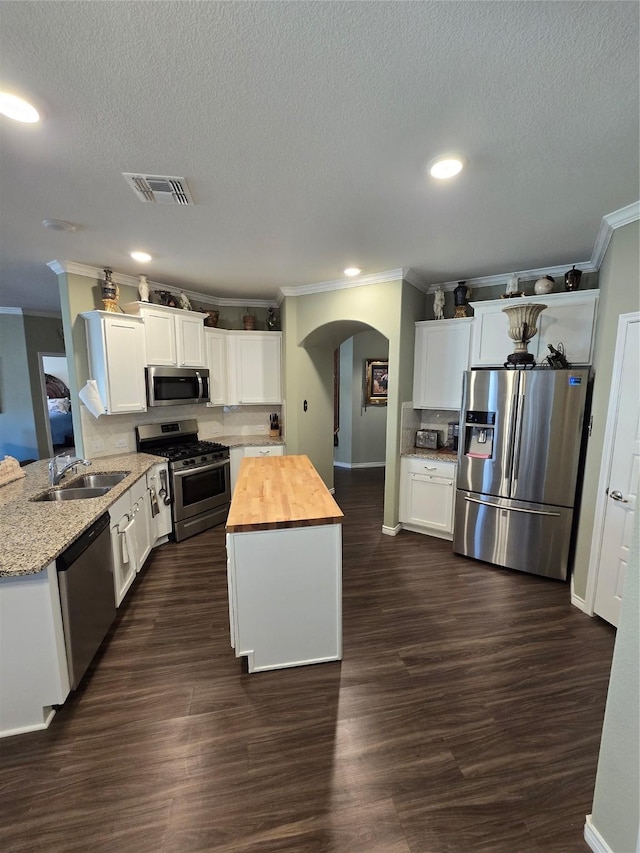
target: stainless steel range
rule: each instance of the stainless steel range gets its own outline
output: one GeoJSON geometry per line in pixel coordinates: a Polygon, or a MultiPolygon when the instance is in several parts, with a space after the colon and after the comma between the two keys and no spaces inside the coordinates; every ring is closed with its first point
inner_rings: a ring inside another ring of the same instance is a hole
{"type": "Polygon", "coordinates": [[[231,497],[229,447],[214,442],[198,440],[198,420],[191,419],[162,423],[136,426],[136,446],[138,451],[165,457],[169,463],[172,505],[173,535],[176,541],[181,541],[206,529],[225,522],[227,518],[231,497]]]}

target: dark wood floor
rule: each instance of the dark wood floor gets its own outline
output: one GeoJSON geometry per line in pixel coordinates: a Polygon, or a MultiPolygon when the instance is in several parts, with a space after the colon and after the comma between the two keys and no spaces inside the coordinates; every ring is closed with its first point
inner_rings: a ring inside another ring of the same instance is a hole
{"type": "Polygon", "coordinates": [[[47,731],[0,741],[0,847],[3,851],[117,853],[294,853],[469,853],[473,851],[569,853],[588,850],[582,838],[584,818],[590,810],[614,634],[609,626],[570,607],[568,585],[490,567],[452,555],[450,543],[406,532],[394,538],[382,536],[382,473],[376,470],[336,471],[336,497],[344,511],[344,661],[248,676],[229,646],[223,529],[158,548],[132,591],[95,664],[47,731]]]}

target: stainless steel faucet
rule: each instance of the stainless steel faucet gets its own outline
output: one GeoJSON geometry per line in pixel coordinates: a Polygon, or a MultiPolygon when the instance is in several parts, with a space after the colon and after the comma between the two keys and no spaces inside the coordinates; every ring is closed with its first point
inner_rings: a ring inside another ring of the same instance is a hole
{"type": "Polygon", "coordinates": [[[85,466],[92,465],[91,461],[75,457],[70,459],[68,455],[59,455],[50,459],[48,467],[49,473],[49,482],[51,486],[57,486],[67,470],[74,468],[74,474],[77,470],[77,466],[81,464],[85,466]],[[71,459],[60,469],[59,466],[59,460],[71,459]]]}

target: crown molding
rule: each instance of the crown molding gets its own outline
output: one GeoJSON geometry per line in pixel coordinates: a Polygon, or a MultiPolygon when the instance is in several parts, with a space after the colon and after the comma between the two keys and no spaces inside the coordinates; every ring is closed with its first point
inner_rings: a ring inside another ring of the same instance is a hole
{"type": "Polygon", "coordinates": [[[640,200],[611,213],[603,217],[601,224],[595,243],[591,261],[596,269],[600,268],[613,233],[617,229],[640,219],[640,200]]]}
{"type": "MultiPolygon", "coordinates": [[[[148,280],[149,289],[156,289],[168,291],[174,294],[184,293],[190,299],[205,303],[208,305],[238,307],[273,307],[277,304],[276,300],[233,298],[216,297],[211,295],[185,289],[177,289],[159,282],[148,280]]],[[[101,281],[105,268],[98,268],[73,262],[53,260],[46,265],[57,275],[65,273],[78,275],[101,281]]],[[[112,280],[115,284],[137,288],[139,283],[139,277],[114,272],[112,274],[112,280]]]]}
{"type": "Polygon", "coordinates": [[[299,296],[331,291],[348,289],[397,280],[403,278],[403,269],[397,269],[384,272],[362,276],[349,280],[337,280],[297,286],[286,286],[278,288],[283,296],[299,296]]]}
{"type": "Polygon", "coordinates": [[[429,286],[419,272],[413,269],[409,268],[403,270],[403,279],[415,288],[425,293],[429,293],[429,286]]]}

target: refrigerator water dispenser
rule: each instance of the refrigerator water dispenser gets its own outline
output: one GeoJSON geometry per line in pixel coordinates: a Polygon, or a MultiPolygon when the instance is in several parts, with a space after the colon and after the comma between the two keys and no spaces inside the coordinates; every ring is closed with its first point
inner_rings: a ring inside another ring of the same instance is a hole
{"type": "Polygon", "coordinates": [[[489,459],[493,457],[495,412],[468,411],[466,415],[464,452],[466,456],[474,458],[489,459]]]}

